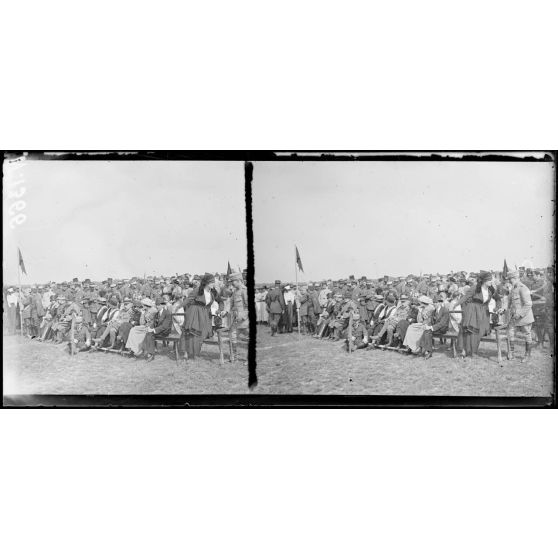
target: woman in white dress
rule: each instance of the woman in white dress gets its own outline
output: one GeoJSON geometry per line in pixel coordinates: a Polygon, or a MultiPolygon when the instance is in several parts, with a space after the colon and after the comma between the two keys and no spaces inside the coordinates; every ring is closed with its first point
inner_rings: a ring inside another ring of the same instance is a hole
{"type": "Polygon", "coordinates": [[[417,318],[417,323],[410,324],[407,330],[403,343],[409,350],[417,355],[420,351],[419,343],[426,328],[430,326],[432,318],[435,308],[431,298],[423,295],[418,298],[420,306],[417,318]]]}
{"type": "Polygon", "coordinates": [[[259,299],[257,307],[258,313],[258,322],[267,324],[269,320],[268,310],[267,309],[266,300],[268,292],[267,287],[264,287],[259,294],[259,299]]]}
{"type": "Polygon", "coordinates": [[[132,355],[137,357],[141,355],[143,351],[143,342],[147,333],[148,329],[153,328],[155,316],[157,315],[158,311],[153,301],[147,297],[142,300],[142,312],[140,318],[140,325],[133,327],[130,331],[126,345],[126,349],[130,349],[132,355]]]}

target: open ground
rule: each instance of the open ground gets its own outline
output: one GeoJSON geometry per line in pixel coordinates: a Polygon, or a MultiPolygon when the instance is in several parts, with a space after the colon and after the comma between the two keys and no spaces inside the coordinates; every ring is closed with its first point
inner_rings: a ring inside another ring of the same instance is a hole
{"type": "Polygon", "coordinates": [[[4,336],[3,359],[3,383],[5,395],[28,394],[58,394],[71,395],[94,394],[111,395],[134,394],[241,394],[249,392],[247,385],[248,371],[246,363],[247,345],[239,342],[239,354],[242,362],[228,363],[228,346],[225,347],[225,364],[220,367],[218,346],[213,343],[205,343],[202,349],[202,358],[186,362],[170,360],[172,349],[163,348],[158,342],[158,353],[154,361],[138,360],[100,351],[78,353],[72,357],[65,350],[65,346],[38,342],[17,336],[4,336]]]}
{"type": "MultiPolygon", "coordinates": [[[[269,327],[258,326],[257,357],[258,392],[280,394],[407,395],[455,396],[550,396],[553,389],[553,359],[547,347],[543,349],[533,349],[531,362],[523,364],[518,360],[505,361],[501,368],[497,361],[496,346],[482,342],[478,358],[471,363],[452,358],[447,346],[437,343],[433,358],[426,360],[422,358],[390,351],[374,350],[359,350],[349,354],[343,350],[343,343],[315,339],[295,333],[270,336],[269,327]]],[[[524,343],[517,342],[516,350],[519,355],[523,354],[524,343]]]]}

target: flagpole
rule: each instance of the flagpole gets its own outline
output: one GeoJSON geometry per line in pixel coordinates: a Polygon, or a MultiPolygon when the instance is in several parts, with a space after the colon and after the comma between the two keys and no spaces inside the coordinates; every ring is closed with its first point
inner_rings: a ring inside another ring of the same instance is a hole
{"type": "Polygon", "coordinates": [[[21,281],[20,258],[20,252],[18,247],[17,261],[18,277],[19,297],[18,302],[20,317],[20,334],[23,338],[23,325],[22,296],[21,281]]]}
{"type": "Polygon", "coordinates": [[[295,246],[295,278],[296,284],[297,300],[295,300],[296,307],[297,313],[297,318],[298,332],[299,338],[301,334],[300,321],[300,314],[298,296],[299,298],[298,281],[298,270],[297,253],[296,244],[295,246]]]}

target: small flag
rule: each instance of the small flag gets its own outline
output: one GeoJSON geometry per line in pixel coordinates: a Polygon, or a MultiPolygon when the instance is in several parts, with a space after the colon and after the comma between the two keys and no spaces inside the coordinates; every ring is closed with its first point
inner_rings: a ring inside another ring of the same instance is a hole
{"type": "Polygon", "coordinates": [[[227,275],[231,275],[232,274],[232,270],[231,267],[230,262],[228,262],[227,273],[227,275]]]}
{"type": "Polygon", "coordinates": [[[300,271],[303,272],[304,272],[302,263],[299,252],[297,247],[295,245],[296,255],[296,262],[300,271]]]}
{"type": "Polygon", "coordinates": [[[503,271],[503,277],[506,278],[509,270],[507,264],[506,259],[504,260],[503,271]]]}
{"type": "Polygon", "coordinates": [[[27,275],[24,263],[20,249],[18,247],[19,265],[23,273],[24,273],[27,275]]]}

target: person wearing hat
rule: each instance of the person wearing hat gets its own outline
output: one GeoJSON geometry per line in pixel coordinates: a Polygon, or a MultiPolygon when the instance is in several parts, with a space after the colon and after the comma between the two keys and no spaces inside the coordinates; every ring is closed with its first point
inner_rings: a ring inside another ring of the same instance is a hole
{"type": "Polygon", "coordinates": [[[321,313],[318,320],[316,328],[316,334],[312,337],[323,339],[329,336],[330,331],[329,324],[330,321],[335,314],[335,307],[337,300],[331,291],[327,296],[327,303],[325,307],[321,313]]]}
{"type": "Polygon", "coordinates": [[[238,333],[240,332],[244,341],[248,342],[248,330],[249,326],[248,305],[248,298],[247,289],[243,282],[243,275],[239,272],[234,272],[229,275],[229,280],[231,284],[232,288],[230,299],[230,323],[229,332],[232,348],[231,363],[237,359],[238,351],[238,333]]]}
{"type": "MultiPolygon", "coordinates": [[[[374,344],[377,346],[382,343],[384,336],[386,336],[385,343],[386,346],[392,346],[397,326],[402,320],[406,321],[409,313],[410,303],[407,295],[403,294],[393,310],[389,311],[387,316],[383,321],[383,325],[379,332],[374,337],[374,344]]],[[[389,295],[387,300],[390,300],[389,295]]]]}
{"type": "Polygon", "coordinates": [[[327,283],[325,283],[319,292],[318,297],[319,303],[322,310],[322,311],[326,308],[328,301],[328,295],[332,292],[327,283]]]}
{"type": "Polygon", "coordinates": [[[122,353],[127,344],[129,334],[132,328],[141,324],[140,323],[142,314],[142,304],[140,300],[136,300],[129,303],[129,310],[128,308],[128,304],[125,303],[124,308],[128,313],[129,316],[127,321],[123,319],[121,322],[116,338],[115,348],[120,350],[122,353]]]}
{"type": "Polygon", "coordinates": [[[326,319],[326,324],[322,331],[318,331],[318,335],[323,338],[328,339],[332,341],[336,341],[340,339],[340,335],[345,321],[343,318],[343,307],[344,303],[342,294],[339,292],[333,295],[332,299],[326,308],[326,312],[328,315],[326,319]]]}
{"type": "Polygon", "coordinates": [[[408,351],[418,355],[421,351],[419,343],[427,327],[431,325],[431,321],[434,310],[433,302],[431,298],[425,295],[421,295],[418,300],[419,306],[416,322],[409,325],[406,332],[403,343],[403,347],[407,347],[408,351]]]}
{"type": "Polygon", "coordinates": [[[378,332],[381,328],[376,329],[376,327],[382,318],[384,310],[386,306],[383,294],[375,294],[374,297],[375,304],[374,309],[370,317],[370,328],[369,332],[371,339],[374,335],[375,331],[378,332]]]}
{"type": "Polygon", "coordinates": [[[59,309],[61,305],[56,295],[52,295],[49,303],[45,310],[45,314],[41,323],[39,330],[39,336],[36,340],[42,342],[48,340],[53,340],[54,331],[53,327],[57,322],[58,318],[57,318],[59,309]]]}
{"type": "Polygon", "coordinates": [[[109,301],[109,311],[106,317],[108,321],[104,330],[96,339],[94,339],[96,348],[102,347],[107,337],[109,337],[109,349],[116,348],[117,339],[120,345],[121,338],[118,338],[118,336],[121,326],[125,323],[129,323],[132,316],[132,302],[128,297],[123,303],[120,309],[118,305],[114,306],[116,300],[109,301]]]}
{"type": "Polygon", "coordinates": [[[17,308],[19,299],[18,294],[12,286],[7,289],[6,301],[7,307],[8,331],[9,335],[16,335],[17,315],[17,308]]]}
{"type": "Polygon", "coordinates": [[[507,330],[508,359],[514,359],[514,345],[516,328],[524,333],[525,337],[525,353],[521,361],[523,363],[529,360],[531,355],[532,337],[532,326],[535,320],[533,315],[531,294],[529,288],[520,280],[518,271],[510,271],[507,276],[512,288],[509,297],[509,306],[508,308],[510,319],[507,330]]]}
{"type": "Polygon", "coordinates": [[[360,314],[356,310],[353,314],[352,331],[352,335],[350,339],[348,337],[349,333],[347,329],[345,334],[346,338],[342,348],[348,352],[351,345],[355,349],[365,349],[368,345],[368,331],[365,323],[362,322],[360,314]]]}
{"type": "Polygon", "coordinates": [[[155,348],[155,336],[166,337],[172,332],[172,315],[167,307],[166,302],[162,296],[156,299],[155,304],[157,311],[154,316],[152,326],[147,328],[147,329],[143,343],[143,348],[148,362],[154,360],[155,348]]]}
{"type": "Polygon", "coordinates": [[[100,322],[97,319],[97,327],[95,333],[95,341],[98,342],[102,338],[104,342],[106,338],[105,332],[109,329],[114,329],[114,324],[112,324],[112,328],[108,328],[112,320],[117,320],[119,313],[119,302],[115,297],[111,297],[107,302],[106,311],[102,314],[100,322]]]}
{"type": "Polygon", "coordinates": [[[388,334],[387,344],[390,345],[392,341],[395,328],[397,321],[389,320],[395,316],[397,307],[395,303],[395,298],[391,295],[387,295],[384,304],[378,307],[377,311],[374,314],[373,323],[371,323],[370,334],[375,346],[382,344],[385,335],[388,334]]]}
{"type": "Polygon", "coordinates": [[[476,280],[476,283],[468,288],[458,302],[462,309],[462,318],[457,346],[459,351],[463,347],[466,357],[472,358],[477,357],[481,338],[490,333],[490,319],[489,304],[493,299],[498,306],[500,302],[500,297],[492,285],[492,275],[490,272],[481,270],[476,280]]]}
{"type": "MultiPolygon", "coordinates": [[[[343,294],[339,293],[335,297],[335,303],[330,313],[330,317],[328,323],[329,339],[333,341],[338,341],[342,338],[342,334],[348,325],[350,315],[348,310],[353,310],[353,308],[347,305],[348,300],[343,298],[343,294]]],[[[354,308],[356,310],[356,304],[354,308]]]]}
{"type": "Polygon", "coordinates": [[[316,332],[317,321],[322,310],[319,300],[319,295],[317,290],[315,286],[311,286],[313,287],[308,291],[309,302],[308,300],[308,322],[310,325],[310,333],[315,334],[316,332]]]}
{"type": "Polygon", "coordinates": [[[296,302],[295,294],[292,290],[290,285],[285,285],[283,293],[283,298],[285,303],[284,326],[284,331],[287,333],[293,333],[294,310],[296,302]]]}
{"type": "Polygon", "coordinates": [[[47,284],[44,289],[42,295],[42,305],[45,310],[47,310],[50,305],[52,295],[56,295],[52,289],[50,284],[47,284]]]}
{"type": "Polygon", "coordinates": [[[418,344],[424,355],[425,359],[428,359],[432,357],[433,344],[433,333],[443,334],[448,331],[450,314],[445,304],[445,297],[440,294],[437,298],[431,318],[430,323],[425,326],[425,330],[418,343],[418,344]]]}
{"type": "Polygon", "coordinates": [[[39,334],[39,329],[44,316],[46,313],[43,306],[42,301],[42,297],[37,288],[33,287],[29,296],[30,300],[30,321],[29,325],[30,335],[32,339],[37,337],[39,334]]]}
{"type": "Polygon", "coordinates": [[[87,351],[91,348],[91,335],[88,327],[84,323],[83,317],[79,316],[75,317],[74,334],[74,338],[68,340],[68,350],[71,354],[72,350],[71,347],[72,343],[73,343],[78,352],[82,352],[87,351]]]}
{"type": "Polygon", "coordinates": [[[93,322],[91,329],[92,333],[96,335],[99,329],[105,324],[107,316],[109,309],[106,298],[104,296],[100,296],[89,306],[92,314],[93,322]]]}
{"type": "Polygon", "coordinates": [[[258,324],[266,324],[268,321],[268,317],[266,304],[265,300],[267,295],[267,287],[264,286],[256,290],[255,296],[257,320],[256,320],[258,324]]]}
{"type": "Polygon", "coordinates": [[[407,306],[407,313],[396,325],[394,335],[394,340],[396,340],[398,348],[402,347],[406,334],[408,328],[410,324],[416,323],[418,315],[418,301],[415,303],[411,298],[406,295],[402,295],[401,300],[401,304],[407,306]]]}
{"type": "Polygon", "coordinates": [[[281,285],[281,281],[276,279],[274,288],[269,291],[266,297],[266,306],[270,320],[271,337],[273,336],[278,332],[278,328],[281,317],[285,311],[285,301],[280,287],[281,285]]]}
{"type": "Polygon", "coordinates": [[[155,317],[158,311],[156,307],[155,302],[151,299],[146,297],[141,300],[142,308],[138,324],[134,326],[129,330],[127,339],[124,347],[129,350],[130,356],[138,357],[142,355],[144,351],[144,340],[149,329],[153,328],[155,320],[155,317]]]}
{"type": "Polygon", "coordinates": [[[93,323],[94,319],[94,315],[91,310],[90,303],[90,298],[86,295],[81,301],[81,315],[83,318],[83,324],[90,329],[93,323]]]}
{"type": "Polygon", "coordinates": [[[186,341],[186,351],[189,359],[194,359],[200,356],[202,347],[205,340],[213,337],[213,328],[212,324],[211,307],[215,301],[218,305],[221,312],[223,308],[223,300],[217,292],[215,288],[215,279],[212,274],[206,273],[202,278],[198,287],[193,290],[183,304],[185,309],[185,315],[183,328],[186,341]]]}
{"type": "Polygon", "coordinates": [[[313,333],[312,320],[314,314],[313,309],[313,301],[311,298],[307,286],[301,286],[297,299],[298,309],[298,315],[300,318],[300,330],[303,335],[313,333]]]}
{"type": "Polygon", "coordinates": [[[71,326],[72,317],[78,317],[81,313],[81,308],[74,302],[70,301],[64,296],[58,296],[58,306],[55,323],[52,325],[52,329],[55,335],[56,343],[62,343],[65,337],[70,330],[71,326]]]}

